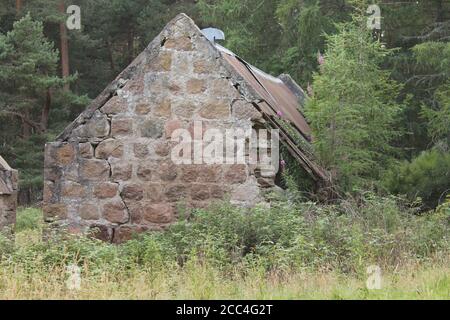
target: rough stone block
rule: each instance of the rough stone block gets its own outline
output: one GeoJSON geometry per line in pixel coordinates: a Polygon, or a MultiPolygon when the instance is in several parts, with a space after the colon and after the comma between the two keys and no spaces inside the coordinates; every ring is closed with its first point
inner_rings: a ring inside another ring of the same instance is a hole
{"type": "Polygon", "coordinates": [[[201,59],[203,60],[198,60],[194,62],[194,72],[198,74],[204,74],[211,73],[214,68],[214,65],[205,59],[201,59]]]}
{"type": "Polygon", "coordinates": [[[175,217],[174,215],[174,211],[173,207],[169,204],[165,203],[158,204],[149,204],[144,207],[143,212],[143,217],[145,221],[152,223],[158,223],[163,224],[173,222],[175,217]]]}
{"type": "Polygon", "coordinates": [[[164,200],[163,195],[162,188],[160,184],[149,184],[145,186],[145,198],[153,202],[154,203],[161,202],[164,200]]]}
{"type": "Polygon", "coordinates": [[[120,158],[123,156],[123,151],[124,149],[123,144],[121,141],[114,139],[107,139],[103,141],[96,147],[95,152],[95,157],[97,158],[104,159],[108,159],[109,157],[120,158]]]}
{"type": "Polygon", "coordinates": [[[81,177],[83,180],[100,181],[104,181],[108,179],[110,174],[110,167],[107,161],[103,160],[95,159],[86,159],[81,161],[81,177]]]}
{"type": "Polygon", "coordinates": [[[113,198],[117,195],[118,191],[118,183],[105,182],[104,183],[100,183],[94,186],[94,196],[101,199],[113,198]]]}
{"type": "Polygon", "coordinates": [[[170,139],[172,135],[173,132],[178,129],[182,128],[182,122],[176,119],[174,119],[166,122],[165,127],[165,137],[168,139],[170,139]]]}
{"type": "MultiPolygon", "coordinates": [[[[234,95],[238,92],[232,86],[229,79],[219,78],[219,79],[215,79],[210,81],[209,84],[209,92],[210,96],[215,98],[222,97],[234,97],[234,95]]],[[[236,98],[238,97],[237,95],[236,98]]]]}
{"type": "Polygon", "coordinates": [[[55,193],[55,186],[54,182],[47,180],[45,182],[44,180],[43,193],[43,201],[46,203],[51,202],[52,199],[55,193]]]}
{"type": "Polygon", "coordinates": [[[232,104],[232,107],[233,115],[236,119],[245,120],[251,120],[253,121],[258,120],[262,118],[262,114],[250,103],[247,102],[243,100],[239,100],[232,104]]]}
{"type": "Polygon", "coordinates": [[[148,120],[143,122],[140,127],[141,136],[144,137],[155,139],[162,137],[163,133],[164,124],[161,120],[155,119],[150,119],[148,120]]]}
{"type": "Polygon", "coordinates": [[[161,117],[168,118],[171,116],[171,102],[169,99],[165,99],[158,103],[157,103],[155,107],[154,108],[154,115],[161,117]]]}
{"type": "Polygon", "coordinates": [[[113,96],[110,100],[106,102],[104,106],[100,109],[103,113],[110,114],[115,114],[124,113],[127,111],[128,107],[127,102],[122,98],[118,96],[113,96]]]}
{"type": "Polygon", "coordinates": [[[149,71],[160,72],[167,72],[171,70],[172,62],[172,53],[167,51],[161,51],[158,56],[152,63],[147,66],[147,70],[149,71]]]}
{"type": "Polygon", "coordinates": [[[129,218],[129,216],[124,203],[120,200],[113,200],[109,202],[108,202],[103,205],[103,213],[102,215],[104,219],[112,223],[121,224],[123,224],[127,222],[129,218]]]}
{"type": "Polygon", "coordinates": [[[84,219],[85,220],[98,220],[100,217],[98,206],[98,204],[89,203],[85,203],[80,206],[79,211],[80,218],[84,219]]]}
{"type": "Polygon", "coordinates": [[[148,146],[146,143],[135,143],[134,146],[134,154],[136,158],[144,158],[148,156],[149,155],[149,151],[148,146]]]}
{"type": "Polygon", "coordinates": [[[114,136],[121,136],[131,134],[133,129],[133,122],[131,118],[125,118],[118,116],[114,117],[113,118],[111,124],[111,135],[114,136]]]}
{"type": "Polygon", "coordinates": [[[209,186],[204,184],[199,184],[197,185],[192,185],[191,190],[191,199],[195,201],[201,201],[206,200],[210,198],[210,193],[209,186]]]}
{"type": "Polygon", "coordinates": [[[84,143],[80,143],[79,146],[79,155],[83,158],[89,159],[93,157],[94,155],[94,150],[92,145],[88,142],[84,143]]]}
{"type": "Polygon", "coordinates": [[[70,181],[66,181],[62,183],[61,188],[61,193],[62,197],[71,198],[84,198],[86,194],[86,191],[84,186],[78,183],[70,181]]]}
{"type": "Polygon", "coordinates": [[[137,170],[137,175],[140,180],[147,181],[151,181],[152,179],[152,175],[153,169],[151,165],[144,163],[140,165],[139,166],[137,170]]]}
{"type": "Polygon", "coordinates": [[[124,161],[119,161],[111,163],[112,177],[113,181],[127,181],[131,179],[132,173],[132,166],[133,165],[128,162],[124,161]]]}
{"type": "Polygon", "coordinates": [[[207,87],[205,80],[199,79],[190,79],[186,84],[186,89],[189,94],[198,94],[203,92],[206,91],[207,87]]]}
{"type": "Polygon", "coordinates": [[[177,177],[177,166],[170,161],[160,163],[158,168],[157,171],[161,180],[166,182],[170,181],[174,181],[177,177]]]}
{"type": "Polygon", "coordinates": [[[159,156],[164,157],[168,155],[169,155],[170,151],[170,146],[165,142],[159,142],[154,145],[155,150],[155,153],[159,156]]]}
{"type": "Polygon", "coordinates": [[[121,194],[122,199],[127,200],[133,200],[138,201],[143,199],[144,195],[144,190],[141,184],[128,184],[123,187],[121,194]]]}
{"type": "Polygon", "coordinates": [[[181,179],[182,181],[187,183],[192,182],[196,182],[199,176],[199,166],[197,165],[183,165],[181,168],[181,179]]]}
{"type": "Polygon", "coordinates": [[[265,178],[261,177],[256,179],[259,185],[263,188],[267,188],[275,186],[275,182],[273,178],[265,178]]]}
{"type": "Polygon", "coordinates": [[[53,181],[57,181],[61,179],[62,175],[62,169],[58,167],[54,166],[56,167],[45,167],[44,170],[44,177],[46,180],[53,181]]]}
{"type": "Polygon", "coordinates": [[[105,225],[99,224],[94,224],[89,227],[89,232],[91,236],[91,237],[104,241],[108,242],[112,241],[112,236],[113,232],[112,228],[109,227],[105,225]]]}
{"type": "Polygon", "coordinates": [[[227,186],[223,185],[211,185],[210,188],[210,192],[211,198],[216,199],[223,199],[226,195],[226,193],[230,190],[227,190],[227,186]]]}
{"type": "Polygon", "coordinates": [[[56,204],[45,204],[43,208],[44,220],[48,222],[54,221],[57,220],[62,220],[67,218],[67,205],[60,203],[56,204]]]}
{"type": "Polygon", "coordinates": [[[74,161],[75,157],[75,150],[72,144],[67,143],[62,145],[56,150],[56,156],[57,164],[62,166],[66,166],[70,164],[74,161]]]}
{"type": "Polygon", "coordinates": [[[144,226],[134,225],[124,225],[115,229],[113,241],[113,243],[119,244],[127,241],[133,239],[135,236],[148,230],[148,227],[144,226]]]}
{"type": "Polygon", "coordinates": [[[233,165],[228,165],[225,171],[224,176],[226,182],[229,183],[233,184],[242,183],[246,181],[247,177],[247,170],[246,165],[242,164],[235,164],[233,165]]]}
{"type": "Polygon", "coordinates": [[[144,115],[148,114],[151,110],[151,105],[147,103],[138,103],[135,108],[135,113],[138,115],[144,115]]]}
{"type": "Polygon", "coordinates": [[[199,172],[198,179],[199,182],[205,182],[209,183],[216,182],[220,181],[222,177],[222,169],[220,165],[199,165],[198,168],[199,172]]]}
{"type": "Polygon", "coordinates": [[[194,116],[196,109],[197,111],[197,105],[193,102],[187,101],[183,101],[181,102],[177,102],[177,103],[173,105],[173,113],[178,117],[184,119],[192,119],[194,116]]]}
{"type": "Polygon", "coordinates": [[[191,38],[187,36],[182,36],[182,37],[167,39],[164,45],[164,47],[168,49],[172,49],[180,51],[190,51],[193,49],[192,42],[191,38]]]}
{"type": "Polygon", "coordinates": [[[212,102],[205,105],[201,108],[199,113],[202,118],[209,119],[226,119],[230,117],[230,108],[229,104],[225,101],[215,101],[217,102],[212,102]]]}
{"type": "Polygon", "coordinates": [[[78,138],[87,138],[91,139],[96,138],[102,138],[108,136],[110,131],[110,126],[109,121],[106,115],[97,110],[90,119],[87,120],[86,124],[81,125],[73,130],[73,135],[78,138]]]}
{"type": "Polygon", "coordinates": [[[236,203],[245,204],[249,206],[253,205],[260,200],[260,189],[257,184],[253,181],[248,181],[247,183],[238,185],[231,191],[231,199],[232,203],[236,203]]]}
{"type": "Polygon", "coordinates": [[[184,185],[174,185],[168,187],[165,193],[165,195],[169,202],[176,202],[184,200],[187,197],[188,193],[188,188],[184,185]]]}

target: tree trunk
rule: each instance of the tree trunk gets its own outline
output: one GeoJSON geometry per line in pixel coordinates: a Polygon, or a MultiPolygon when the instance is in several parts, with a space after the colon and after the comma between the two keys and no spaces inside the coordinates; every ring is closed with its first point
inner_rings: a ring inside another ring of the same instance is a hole
{"type": "Polygon", "coordinates": [[[442,0],[438,0],[436,4],[437,4],[436,13],[437,13],[436,22],[444,22],[444,13],[442,0]]]}
{"type": "Polygon", "coordinates": [[[134,34],[133,30],[130,29],[128,32],[127,46],[128,52],[128,63],[130,63],[133,61],[134,55],[134,34]]]}
{"type": "Polygon", "coordinates": [[[26,119],[30,119],[30,114],[29,110],[26,109],[24,112],[22,120],[22,135],[24,139],[28,139],[31,135],[32,131],[32,128],[29,122],[26,121],[26,119]]]}
{"type": "Polygon", "coordinates": [[[16,13],[18,14],[21,10],[23,5],[22,0],[16,0],[16,13]]]}
{"type": "MultiPolygon", "coordinates": [[[[65,25],[65,21],[61,21],[63,22],[60,22],[60,34],[61,56],[61,61],[62,77],[65,78],[69,76],[69,51],[67,34],[67,30],[65,25]]],[[[63,1],[62,0],[59,4],[59,10],[64,16],[65,12],[65,5],[63,1]]],[[[69,84],[65,84],[64,86],[64,90],[68,91],[70,89],[69,84]]]]}
{"type": "Polygon", "coordinates": [[[43,132],[46,132],[48,128],[48,121],[51,103],[51,93],[50,89],[47,89],[45,101],[42,112],[41,119],[41,127],[43,132]]]}
{"type": "Polygon", "coordinates": [[[114,61],[113,52],[112,44],[110,40],[111,39],[107,39],[106,41],[108,52],[109,59],[111,71],[112,75],[113,74],[117,73],[115,71],[115,68],[116,70],[114,61]]]}

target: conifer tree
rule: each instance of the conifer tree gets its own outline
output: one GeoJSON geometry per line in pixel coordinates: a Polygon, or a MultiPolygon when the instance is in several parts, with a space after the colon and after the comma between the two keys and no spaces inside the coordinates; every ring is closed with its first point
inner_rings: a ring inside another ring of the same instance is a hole
{"type": "Polygon", "coordinates": [[[4,131],[9,131],[11,135],[2,148],[5,154],[11,156],[14,165],[21,170],[21,184],[23,189],[31,188],[42,184],[41,178],[42,174],[42,152],[48,127],[48,119],[52,102],[48,100],[48,94],[52,89],[61,87],[65,82],[57,76],[58,54],[52,43],[47,40],[43,34],[43,24],[32,19],[29,14],[13,24],[13,29],[9,32],[0,36],[0,121],[7,124],[4,131]]]}
{"type": "Polygon", "coordinates": [[[385,48],[383,44],[373,39],[371,30],[366,28],[366,18],[362,15],[354,15],[353,20],[339,25],[337,34],[327,36],[327,49],[319,72],[314,75],[313,90],[314,94],[307,104],[306,112],[314,133],[316,151],[324,165],[333,172],[343,187],[363,186],[379,177],[382,169],[386,165],[394,151],[390,141],[398,134],[393,125],[400,108],[396,101],[400,86],[389,78],[389,71],[382,70],[380,66],[386,57],[392,52],[385,48]]]}

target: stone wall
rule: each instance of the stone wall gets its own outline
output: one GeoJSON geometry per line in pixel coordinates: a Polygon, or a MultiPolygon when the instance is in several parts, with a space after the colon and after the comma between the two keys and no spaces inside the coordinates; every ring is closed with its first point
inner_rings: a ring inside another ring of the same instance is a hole
{"type": "Polygon", "coordinates": [[[121,84],[107,102],[97,109],[88,110],[77,119],[69,132],[58,141],[46,145],[45,156],[44,214],[47,221],[76,233],[94,229],[98,237],[106,241],[119,242],[129,239],[134,232],[163,229],[178,218],[180,207],[202,207],[216,200],[227,198],[236,203],[252,205],[260,200],[260,187],[273,186],[274,174],[258,176],[259,169],[249,164],[217,165],[175,165],[171,159],[171,150],[174,144],[170,139],[173,131],[179,128],[184,128],[192,131],[194,121],[202,121],[203,128],[237,128],[248,129],[263,121],[260,114],[243,94],[214,46],[203,37],[198,29],[188,17],[180,16],[169,24],[132,65],[132,75],[127,79],[118,78],[116,82],[121,84]]]}
{"type": "Polygon", "coordinates": [[[17,170],[7,169],[3,168],[0,162],[0,231],[11,231],[11,229],[7,230],[7,228],[11,228],[14,226],[16,219],[17,197],[18,187],[18,174],[17,170]]]}

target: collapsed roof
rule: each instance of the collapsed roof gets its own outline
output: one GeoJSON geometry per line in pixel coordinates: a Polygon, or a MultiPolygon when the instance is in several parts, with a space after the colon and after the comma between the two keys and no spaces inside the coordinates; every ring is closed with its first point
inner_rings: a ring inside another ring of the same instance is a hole
{"type": "Polygon", "coordinates": [[[302,166],[311,176],[314,180],[324,182],[328,181],[328,176],[326,171],[313,162],[314,157],[312,153],[300,146],[298,141],[292,137],[281,123],[281,118],[287,120],[301,135],[309,144],[312,140],[311,135],[311,130],[305,118],[300,109],[305,102],[306,96],[304,92],[289,75],[284,74],[277,78],[270,75],[253,66],[242,59],[229,50],[215,43],[216,48],[220,51],[222,56],[234,69],[256,92],[262,99],[255,103],[255,107],[265,115],[272,127],[280,129],[280,136],[292,155],[299,161],[302,166]]]}

